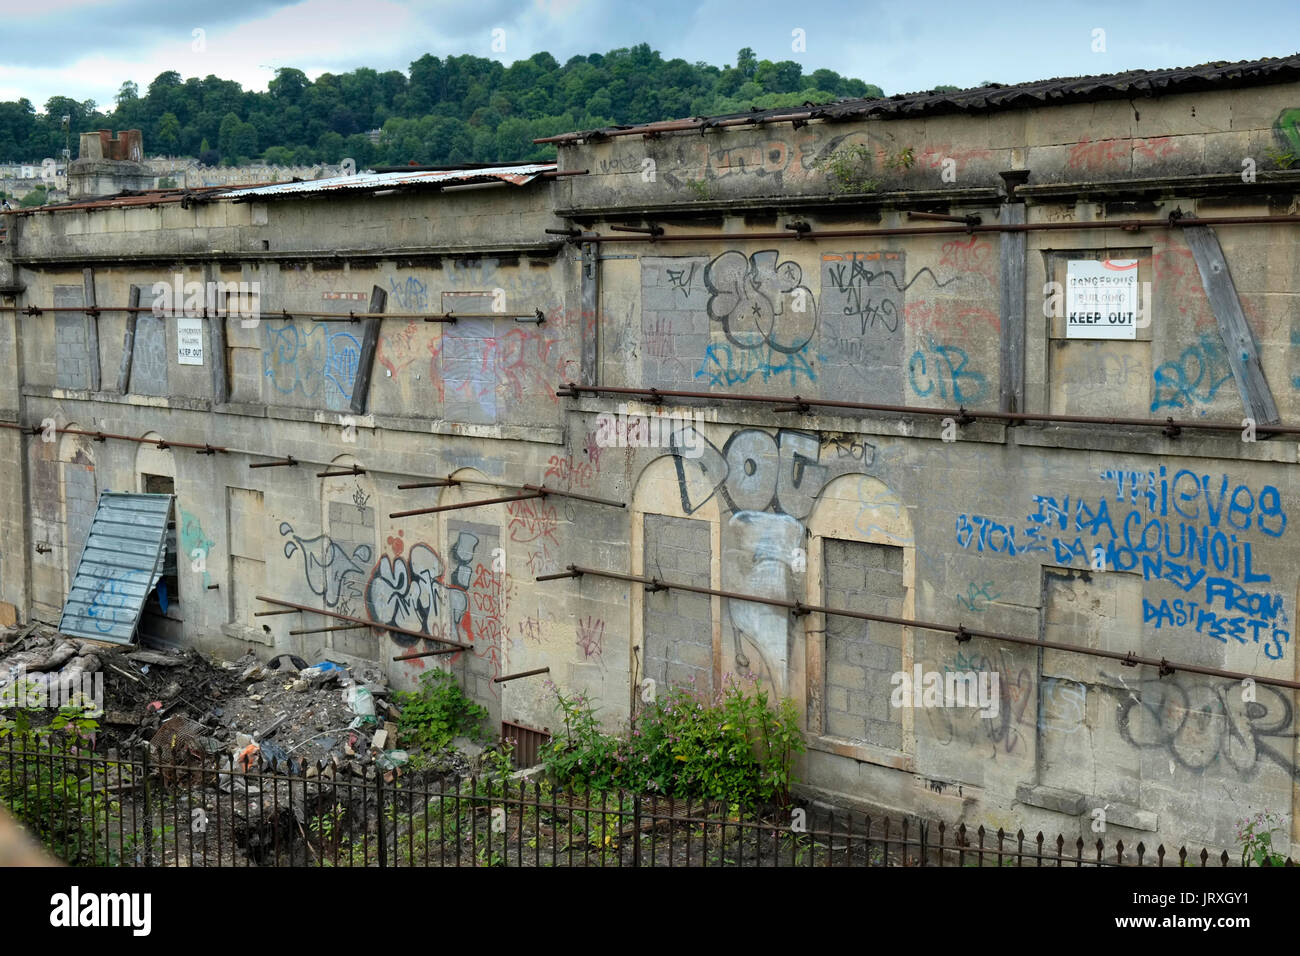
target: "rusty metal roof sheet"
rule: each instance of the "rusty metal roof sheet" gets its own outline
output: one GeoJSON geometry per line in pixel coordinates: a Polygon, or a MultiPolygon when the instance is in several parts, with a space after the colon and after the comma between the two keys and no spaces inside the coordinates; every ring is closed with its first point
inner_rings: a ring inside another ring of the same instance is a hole
{"type": "Polygon", "coordinates": [[[994,85],[949,92],[928,91],[870,99],[844,100],[827,104],[811,104],[692,119],[600,128],[533,140],[538,143],[569,143],[583,139],[759,124],[769,122],[858,119],[873,116],[907,117],[953,113],[975,113],[1112,99],[1135,99],[1169,94],[1300,81],[1300,53],[1285,57],[1154,70],[1138,70],[1103,75],[1049,79],[1010,85],[994,85]]]}
{"type": "Polygon", "coordinates": [[[415,187],[435,187],[499,181],[516,185],[524,185],[543,173],[552,172],[557,168],[555,163],[532,164],[449,170],[418,170],[407,172],[362,173],[316,180],[273,184],[265,186],[235,189],[223,194],[220,198],[242,201],[348,190],[369,190],[374,191],[415,187]]]}
{"type": "Polygon", "coordinates": [[[105,492],[101,496],[62,611],[59,631],[68,635],[121,644],[131,644],[145,601],[162,574],[172,494],[138,494],[105,492]]]}

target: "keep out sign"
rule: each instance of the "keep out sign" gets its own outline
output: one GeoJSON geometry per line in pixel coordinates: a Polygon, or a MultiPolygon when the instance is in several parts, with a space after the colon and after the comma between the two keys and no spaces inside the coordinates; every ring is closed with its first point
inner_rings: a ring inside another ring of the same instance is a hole
{"type": "Polygon", "coordinates": [[[1136,340],[1138,297],[1138,272],[1136,259],[1110,259],[1106,260],[1069,260],[1067,268],[1066,303],[1066,338],[1071,339],[1107,339],[1136,340]]]}

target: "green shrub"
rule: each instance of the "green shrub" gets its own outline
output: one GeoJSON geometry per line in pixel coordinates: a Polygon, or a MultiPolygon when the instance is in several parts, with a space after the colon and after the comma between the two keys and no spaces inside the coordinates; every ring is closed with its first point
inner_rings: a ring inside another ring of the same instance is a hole
{"type": "MultiPolygon", "coordinates": [[[[48,848],[69,863],[112,867],[121,863],[121,854],[97,828],[107,813],[120,813],[120,803],[104,790],[108,771],[129,772],[129,768],[114,762],[97,762],[91,775],[91,763],[67,758],[90,756],[90,745],[99,724],[75,707],[63,707],[48,725],[37,728],[26,710],[17,710],[13,718],[0,717],[0,738],[13,738],[6,745],[21,756],[17,759],[0,760],[0,800],[18,820],[29,826],[48,848]]],[[[128,853],[134,833],[126,838],[128,853]]]]}
{"type": "Polygon", "coordinates": [[[1252,817],[1237,821],[1237,837],[1242,849],[1242,866],[1264,866],[1266,859],[1271,866],[1285,866],[1285,860],[1283,855],[1273,850],[1273,833],[1282,829],[1283,821],[1278,814],[1270,810],[1266,810],[1252,817]]]}
{"type": "Polygon", "coordinates": [[[483,723],[488,717],[487,709],[474,703],[463,692],[454,675],[436,668],[421,677],[421,690],[414,692],[399,692],[394,695],[402,714],[398,726],[398,736],[403,745],[426,751],[436,751],[446,747],[454,737],[463,735],[478,740],[483,740],[483,723]]]}
{"type": "Polygon", "coordinates": [[[727,676],[722,690],[712,697],[675,688],[651,703],[632,719],[626,732],[615,737],[602,733],[591,703],[580,695],[568,697],[552,685],[563,717],[563,728],[542,750],[543,765],[558,783],[580,790],[607,791],[622,789],[684,797],[713,799],[745,805],[767,802],[789,803],[793,756],[805,750],[794,704],[789,698],[770,705],[767,691],[753,679],[743,682],[727,676]]]}

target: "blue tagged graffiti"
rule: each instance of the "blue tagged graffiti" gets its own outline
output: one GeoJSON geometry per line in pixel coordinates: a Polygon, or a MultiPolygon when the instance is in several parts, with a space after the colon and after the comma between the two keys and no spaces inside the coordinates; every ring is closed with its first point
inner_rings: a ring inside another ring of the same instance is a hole
{"type": "Polygon", "coordinates": [[[270,323],[263,323],[266,345],[263,355],[264,374],[276,390],[287,395],[298,393],[309,399],[320,401],[327,405],[341,401],[350,403],[359,364],[361,346],[359,340],[349,332],[330,332],[324,324],[304,324],[286,323],[280,328],[272,328],[270,323]]]}
{"type": "Polygon", "coordinates": [[[416,312],[428,312],[428,295],[426,285],[415,277],[407,277],[404,282],[389,276],[389,293],[396,300],[396,304],[401,311],[416,312]]]}
{"type": "Polygon", "coordinates": [[[1164,466],[1157,471],[1105,470],[1100,478],[1115,485],[1115,513],[1105,496],[1092,499],[1033,495],[1037,509],[1023,526],[1005,525],[985,516],[958,514],[955,537],[960,548],[1009,555],[1044,553],[1059,565],[1090,567],[1098,550],[1104,555],[1106,569],[1125,571],[1140,570],[1144,580],[1171,583],[1196,600],[1143,600],[1144,621],[1157,628],[1188,626],[1221,642],[1262,643],[1266,657],[1279,661],[1290,638],[1282,594],[1260,592],[1256,586],[1271,582],[1271,574],[1255,570],[1253,546],[1244,533],[1255,531],[1269,538],[1280,538],[1288,522],[1278,488],[1268,485],[1256,492],[1246,483],[1233,484],[1225,473],[1217,479],[1182,468],[1170,479],[1164,466]]]}
{"type": "Polygon", "coordinates": [[[696,378],[707,377],[709,385],[730,386],[747,381],[755,375],[761,375],[763,383],[776,376],[789,374],[791,386],[797,385],[801,375],[812,381],[816,380],[815,372],[805,355],[806,348],[794,353],[776,351],[770,345],[765,348],[735,349],[728,343],[716,343],[707,346],[702,366],[695,374],[696,378]]]}
{"type": "Polygon", "coordinates": [[[966,352],[958,346],[942,345],[930,340],[927,346],[915,351],[909,363],[909,376],[912,389],[920,397],[927,397],[937,392],[937,398],[944,401],[954,401],[960,404],[976,404],[983,400],[990,388],[984,375],[968,368],[969,360],[966,352]]]}
{"type": "Polygon", "coordinates": [[[1220,388],[1233,378],[1223,345],[1204,333],[1196,343],[1184,350],[1177,360],[1164,362],[1153,371],[1154,397],[1150,409],[1153,413],[1162,408],[1187,408],[1197,404],[1208,404],[1214,400],[1220,388]]]}
{"type": "Polygon", "coordinates": [[[140,570],[130,570],[103,579],[90,600],[87,616],[95,619],[95,628],[102,633],[108,633],[117,625],[132,622],[140,596],[126,592],[127,585],[137,583],[144,586],[148,584],[147,572],[140,570]]]}

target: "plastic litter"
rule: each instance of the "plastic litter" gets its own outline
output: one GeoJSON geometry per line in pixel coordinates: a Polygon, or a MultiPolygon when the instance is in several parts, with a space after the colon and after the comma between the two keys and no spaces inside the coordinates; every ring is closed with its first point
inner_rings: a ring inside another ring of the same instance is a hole
{"type": "Polygon", "coordinates": [[[385,751],[376,757],[375,762],[376,766],[385,771],[393,770],[408,763],[410,759],[409,753],[403,750],[398,750],[394,749],[385,751]]]}
{"type": "Polygon", "coordinates": [[[369,688],[362,686],[353,686],[346,691],[345,700],[354,714],[373,717],[375,713],[375,708],[373,696],[369,688]]]}

